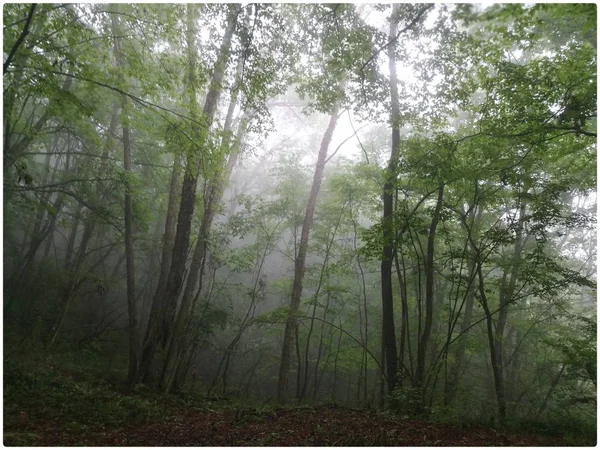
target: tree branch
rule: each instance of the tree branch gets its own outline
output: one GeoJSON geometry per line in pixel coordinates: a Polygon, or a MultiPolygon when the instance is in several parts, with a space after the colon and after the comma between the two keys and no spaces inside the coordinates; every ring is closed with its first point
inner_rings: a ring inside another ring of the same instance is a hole
{"type": "Polygon", "coordinates": [[[371,62],[384,50],[399,39],[400,35],[412,28],[419,20],[425,12],[426,12],[434,6],[433,3],[425,6],[419,11],[415,17],[407,26],[400,30],[398,32],[394,38],[389,41],[382,47],[373,54],[363,65],[360,69],[361,73],[363,73],[363,79],[364,77],[364,68],[371,62]]]}
{"type": "Polygon", "coordinates": [[[32,20],[33,15],[37,5],[36,3],[32,3],[24,27],[19,37],[13,46],[3,66],[3,74],[6,74],[8,68],[16,52],[23,42],[25,38],[29,32],[29,28],[32,20]]]}
{"type": "Polygon", "coordinates": [[[201,127],[206,128],[206,124],[172,110],[140,98],[136,96],[111,85],[70,73],[53,70],[48,71],[33,67],[19,66],[20,68],[27,69],[31,69],[64,76],[70,77],[74,79],[91,83],[111,90],[125,96],[142,105],[142,106],[151,107],[164,111],[179,117],[201,127]]]}

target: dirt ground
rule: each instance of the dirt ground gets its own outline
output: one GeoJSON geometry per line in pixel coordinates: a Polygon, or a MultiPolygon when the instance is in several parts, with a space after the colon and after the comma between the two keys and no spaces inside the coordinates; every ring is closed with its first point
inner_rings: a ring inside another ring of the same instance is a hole
{"type": "Polygon", "coordinates": [[[179,408],[169,411],[169,416],[160,423],[139,423],[135,425],[119,427],[77,427],[54,420],[44,420],[34,421],[24,417],[17,429],[5,430],[4,444],[8,446],[22,445],[24,435],[40,446],[562,446],[567,445],[562,439],[538,435],[506,433],[483,427],[465,427],[414,420],[403,420],[372,412],[356,410],[331,405],[311,408],[283,409],[260,411],[253,409],[221,410],[179,408]]]}

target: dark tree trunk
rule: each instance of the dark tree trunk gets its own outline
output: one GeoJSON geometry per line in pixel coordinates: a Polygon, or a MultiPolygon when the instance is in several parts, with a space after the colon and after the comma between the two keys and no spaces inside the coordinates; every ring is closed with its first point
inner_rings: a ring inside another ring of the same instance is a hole
{"type": "Polygon", "coordinates": [[[439,222],[444,192],[444,186],[443,184],[438,187],[438,196],[428,235],[427,253],[425,264],[425,323],[419,344],[417,359],[417,363],[416,386],[423,388],[425,376],[425,362],[432,325],[434,298],[434,262],[435,240],[437,226],[439,222]]]}
{"type": "Polygon", "coordinates": [[[176,151],[174,160],[170,185],[162,247],[159,279],[153,299],[141,353],[141,360],[138,374],[141,379],[146,382],[150,381],[149,361],[156,350],[157,343],[152,337],[156,335],[158,326],[163,309],[162,302],[164,298],[167,280],[170,269],[175,235],[176,227],[176,219],[178,212],[178,206],[177,197],[181,190],[181,155],[179,151],[176,151]]]}
{"type": "MultiPolygon", "coordinates": [[[[130,183],[126,181],[124,202],[125,210],[125,234],[127,285],[127,298],[129,322],[129,357],[128,382],[131,383],[135,382],[139,356],[139,326],[136,300],[135,281],[134,251],[133,230],[133,214],[132,191],[130,183]]],[[[123,127],[124,169],[126,174],[131,172],[131,151],[129,127],[126,123],[127,117],[126,99],[124,97],[123,102],[123,116],[124,123],[123,127]]]]}
{"type": "MultiPolygon", "coordinates": [[[[149,332],[145,341],[142,365],[151,369],[159,344],[166,345],[171,336],[179,296],[182,288],[189,244],[192,218],[194,213],[196,196],[196,188],[202,156],[200,152],[204,151],[209,131],[213,121],[221,91],[221,86],[224,76],[236,22],[240,7],[236,5],[230,5],[227,25],[204,106],[198,140],[198,144],[195,153],[190,152],[185,170],[180,201],[176,231],[173,247],[171,263],[163,299],[158,323],[149,325],[149,332]]],[[[196,87],[197,81],[196,72],[197,62],[196,33],[194,5],[187,5],[187,12],[188,82],[188,92],[190,100],[190,117],[197,122],[196,87]]],[[[198,123],[193,125],[198,128],[198,123]]]]}
{"type": "MultiPolygon", "coordinates": [[[[194,305],[194,299],[199,298],[196,294],[202,290],[205,266],[211,227],[226,184],[237,161],[239,145],[244,136],[246,125],[245,116],[240,125],[235,144],[230,150],[230,154],[226,165],[223,169],[223,173],[217,173],[210,183],[208,199],[207,199],[195,249],[190,266],[189,273],[183,296],[166,357],[163,375],[163,380],[167,391],[178,387],[173,385],[173,377],[183,349],[182,345],[194,305]]],[[[225,136],[222,143],[222,147],[229,147],[233,113],[237,103],[237,90],[232,97],[225,123],[225,136]]],[[[241,62],[238,66],[238,72],[241,77],[241,62]]]]}
{"type": "MultiPolygon", "coordinates": [[[[136,300],[135,281],[133,211],[132,186],[129,178],[132,172],[132,166],[130,132],[127,96],[123,95],[121,99],[121,116],[123,151],[123,160],[125,176],[124,210],[126,275],[128,315],[129,361],[127,382],[131,384],[135,383],[139,360],[139,324],[136,300]]],[[[116,14],[112,14],[112,28],[114,39],[114,49],[117,65],[122,71],[125,67],[125,63],[122,46],[121,37],[116,37],[121,35],[119,20],[116,14]]]]}
{"type": "Polygon", "coordinates": [[[481,304],[486,315],[486,322],[488,341],[490,352],[490,357],[494,381],[494,385],[498,410],[498,417],[501,424],[505,422],[506,414],[506,405],[504,389],[504,382],[502,368],[499,364],[499,360],[496,353],[495,339],[492,316],[487,299],[487,296],[485,292],[483,275],[481,268],[481,264],[478,263],[477,271],[478,275],[478,282],[481,304]]]}

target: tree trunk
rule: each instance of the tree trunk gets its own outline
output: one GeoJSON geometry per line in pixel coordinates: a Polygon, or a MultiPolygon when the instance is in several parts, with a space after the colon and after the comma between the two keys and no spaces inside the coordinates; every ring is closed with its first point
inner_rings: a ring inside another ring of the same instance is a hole
{"type": "MultiPolygon", "coordinates": [[[[398,382],[401,388],[403,385],[405,376],[407,371],[405,369],[405,351],[408,343],[408,353],[411,354],[408,314],[408,305],[406,281],[406,277],[402,277],[404,272],[399,263],[399,255],[400,251],[396,248],[394,259],[400,290],[401,302],[401,329],[399,359],[399,363],[401,376],[398,382]]],[[[412,367],[412,357],[410,357],[410,362],[412,367]]]]}
{"type": "Polygon", "coordinates": [[[178,212],[177,196],[181,190],[181,153],[175,150],[175,156],[170,184],[165,226],[165,231],[163,237],[159,278],[152,304],[147,324],[141,356],[140,366],[138,374],[141,380],[145,382],[150,381],[149,361],[156,350],[157,341],[152,337],[156,335],[158,325],[160,321],[163,308],[162,302],[165,294],[167,280],[170,268],[175,235],[176,219],[178,212]]]}
{"type": "MultiPolygon", "coordinates": [[[[462,336],[458,341],[455,354],[456,360],[447,378],[446,399],[446,405],[452,405],[455,399],[462,370],[465,364],[466,336],[462,336]]],[[[472,316],[475,294],[475,289],[472,285],[468,287],[465,299],[465,308],[463,318],[460,329],[460,335],[464,334],[471,325],[472,316]]],[[[473,279],[475,275],[475,263],[470,259],[467,264],[469,276],[473,279]]]]}
{"type": "Polygon", "coordinates": [[[76,208],[69,236],[68,243],[66,251],[64,264],[65,270],[69,270],[72,262],[72,258],[74,251],[75,243],[83,209],[83,205],[79,204],[76,208]]]}
{"type": "Polygon", "coordinates": [[[338,364],[339,352],[340,352],[342,336],[342,326],[341,319],[337,319],[339,320],[339,327],[340,331],[338,339],[336,353],[334,363],[334,370],[332,391],[332,400],[335,405],[336,402],[336,388],[337,382],[338,364]]]}
{"type": "Polygon", "coordinates": [[[392,16],[390,21],[388,53],[388,59],[390,74],[391,116],[392,138],[392,149],[385,176],[383,191],[383,254],[381,265],[382,319],[382,336],[385,358],[385,366],[387,371],[388,393],[392,392],[396,386],[397,362],[397,355],[393,303],[392,274],[394,237],[393,216],[393,194],[399,154],[400,134],[400,112],[395,59],[397,26],[396,19],[399,9],[398,5],[394,4],[392,10],[392,16]]]}
{"type": "Polygon", "coordinates": [[[496,353],[495,336],[493,326],[492,316],[485,291],[483,276],[480,262],[477,266],[479,293],[482,306],[486,315],[486,319],[487,333],[490,352],[490,357],[494,381],[494,385],[496,396],[499,421],[501,425],[505,422],[506,414],[506,406],[502,368],[499,364],[499,360],[496,353]]]}
{"type": "MultiPolygon", "coordinates": [[[[125,176],[124,211],[126,271],[128,317],[129,325],[128,329],[129,341],[129,362],[127,382],[132,385],[135,381],[139,360],[139,326],[136,299],[135,282],[133,212],[132,188],[130,178],[132,171],[130,134],[128,106],[127,97],[122,94],[121,101],[121,116],[123,151],[123,159],[125,176]]],[[[114,40],[114,50],[117,67],[124,73],[125,63],[122,46],[121,38],[117,37],[121,35],[119,20],[116,14],[112,14],[111,21],[114,40]]],[[[115,8],[118,12],[119,6],[115,4],[115,8]]]]}
{"type": "MultiPolygon", "coordinates": [[[[360,257],[360,254],[357,241],[358,235],[357,229],[358,223],[354,218],[352,214],[352,209],[350,206],[350,211],[353,230],[353,246],[357,261],[357,265],[361,276],[360,280],[362,297],[363,302],[362,307],[364,314],[364,336],[362,330],[362,320],[360,320],[359,327],[361,331],[361,338],[363,346],[364,375],[365,383],[366,383],[368,370],[368,358],[366,350],[368,347],[368,319],[367,300],[365,276],[360,257]]],[[[367,394],[366,384],[365,385],[365,402],[366,404],[367,394]]],[[[360,299],[359,297],[358,305],[359,313],[361,309],[360,299]]],[[[328,298],[328,304],[329,302],[329,296],[328,298]]]]}
{"type": "Polygon", "coordinates": [[[291,296],[289,313],[285,328],[283,341],[278,383],[278,401],[284,403],[287,399],[287,388],[290,365],[290,355],[294,339],[294,330],[296,323],[295,316],[298,310],[301,296],[309,234],[321,184],[328,150],[337,121],[340,109],[340,104],[336,103],[333,108],[328,126],[322,140],[315,170],[313,181],[302,228],[300,243],[295,263],[294,279],[291,296]]]}
{"type": "MultiPolygon", "coordinates": [[[[175,237],[173,247],[171,263],[163,298],[161,311],[158,315],[159,323],[154,326],[149,326],[149,333],[146,339],[143,366],[150,368],[155,357],[158,344],[165,346],[171,336],[178,299],[182,288],[189,244],[192,218],[194,213],[196,196],[196,187],[202,155],[197,152],[206,151],[206,143],[216,110],[221,91],[221,86],[224,76],[238,13],[240,9],[238,5],[229,5],[227,25],[204,106],[197,146],[196,154],[190,152],[185,169],[175,237]]],[[[196,70],[197,64],[196,33],[194,5],[188,4],[187,9],[188,89],[190,117],[197,122],[197,83],[196,70]]]]}
{"type": "MultiPolygon", "coordinates": [[[[127,298],[129,321],[129,358],[128,383],[134,383],[138,365],[139,327],[136,300],[135,281],[134,254],[133,229],[133,206],[132,199],[131,184],[127,181],[125,187],[125,196],[124,200],[125,212],[125,239],[126,255],[127,287],[127,298]]],[[[123,101],[123,135],[124,157],[124,168],[126,175],[131,172],[131,150],[126,104],[126,99],[124,96],[123,101]]]]}
{"type": "MultiPolygon", "coordinates": [[[[318,371],[320,363],[323,353],[323,340],[324,334],[325,322],[321,322],[320,339],[318,350],[317,359],[315,363],[315,376],[312,397],[313,402],[317,399],[318,388],[323,376],[329,360],[331,353],[331,343],[333,336],[333,331],[331,327],[329,327],[330,334],[329,341],[327,348],[327,356],[322,370],[320,376],[318,376],[318,371]]],[[[323,316],[323,320],[326,320],[330,304],[331,296],[332,295],[328,294],[326,304],[324,310],[323,316]]]]}
{"type": "MultiPolygon", "coordinates": [[[[321,289],[325,272],[327,268],[331,249],[332,248],[337,231],[341,223],[343,213],[343,209],[342,209],[335,227],[331,234],[331,237],[329,241],[326,245],[325,257],[321,269],[317,289],[314,295],[314,301],[311,320],[305,346],[304,373],[302,387],[299,399],[301,401],[305,398],[307,387],[309,383],[309,375],[310,363],[309,359],[311,338],[314,328],[314,323],[316,315],[317,300],[321,289]]],[[[315,382],[318,368],[318,366],[315,366],[315,382]]]]}
{"type": "MultiPolygon", "coordinates": [[[[494,343],[497,362],[499,369],[503,375],[502,379],[504,379],[504,342],[505,338],[504,333],[507,324],[509,308],[515,289],[520,267],[521,255],[523,248],[523,230],[525,215],[526,204],[520,199],[519,212],[519,217],[515,234],[515,241],[511,264],[510,276],[506,284],[507,272],[503,278],[500,289],[500,309],[495,329],[494,343]]],[[[501,389],[505,389],[504,384],[501,389]]]]}
{"type": "Polygon", "coordinates": [[[438,196],[436,205],[429,230],[426,260],[425,265],[425,274],[426,278],[425,285],[425,323],[418,347],[416,383],[418,387],[423,388],[425,376],[425,362],[432,325],[434,297],[434,253],[436,230],[440,217],[444,191],[444,186],[443,184],[438,187],[438,196]]]}
{"type": "MultiPolygon", "coordinates": [[[[214,176],[210,183],[208,199],[205,203],[204,213],[190,267],[187,281],[171,339],[166,357],[163,375],[167,381],[167,390],[172,390],[172,374],[176,369],[180,355],[182,342],[185,338],[185,333],[194,305],[195,293],[202,291],[205,264],[211,227],[218,206],[221,200],[225,186],[237,161],[239,145],[245,133],[246,123],[245,117],[240,124],[235,144],[230,150],[230,154],[225,168],[214,176]]],[[[226,134],[222,143],[222,147],[229,147],[233,113],[237,103],[237,90],[232,97],[229,107],[224,130],[226,134]]],[[[241,62],[238,66],[238,71],[241,78],[241,62]]]]}

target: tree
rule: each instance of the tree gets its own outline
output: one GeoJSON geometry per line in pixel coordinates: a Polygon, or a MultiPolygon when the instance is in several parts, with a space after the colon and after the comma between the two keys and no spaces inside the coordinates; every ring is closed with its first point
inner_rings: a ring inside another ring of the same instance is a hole
{"type": "MultiPolygon", "coordinates": [[[[142,354],[142,368],[147,371],[152,364],[158,344],[166,345],[168,340],[171,336],[177,303],[184,277],[185,266],[190,237],[191,222],[195,207],[195,195],[199,169],[203,157],[202,152],[207,151],[208,131],[213,121],[221,91],[220,87],[226,68],[231,42],[240,8],[233,6],[229,6],[227,16],[227,24],[200,120],[201,125],[200,129],[195,136],[197,140],[190,142],[191,147],[187,157],[182,186],[182,191],[170,269],[165,290],[164,297],[160,299],[162,312],[158,324],[152,323],[148,325],[149,331],[144,343],[145,350],[142,354]]],[[[196,104],[196,55],[195,42],[194,7],[189,6],[187,11],[188,79],[189,113],[192,120],[197,121],[198,115],[196,104]]],[[[148,377],[147,372],[143,376],[148,377]]]]}
{"type": "MultiPolygon", "coordinates": [[[[126,180],[125,185],[124,207],[125,231],[125,244],[127,279],[127,297],[129,321],[129,360],[128,381],[131,385],[135,381],[139,362],[138,354],[139,350],[139,323],[137,307],[135,284],[133,213],[132,192],[131,182],[126,180]]],[[[132,164],[130,133],[128,110],[128,101],[126,96],[122,96],[121,109],[123,152],[123,163],[125,176],[131,176],[132,164]]],[[[114,43],[115,57],[120,68],[124,65],[121,40],[117,37],[114,43]]],[[[121,34],[117,17],[112,15],[112,30],[115,37],[121,34]]]]}
{"type": "Polygon", "coordinates": [[[290,303],[290,311],[285,327],[278,383],[278,401],[285,402],[287,398],[287,390],[290,362],[291,347],[294,342],[295,329],[297,325],[295,316],[298,310],[302,293],[302,285],[304,276],[309,234],[323,177],[327,153],[339,115],[340,107],[338,102],[333,106],[328,125],[321,142],[310,193],[303,222],[300,240],[294,266],[294,279],[290,303]]]}

